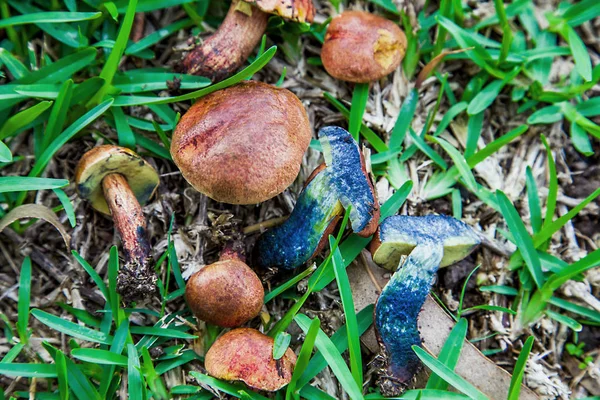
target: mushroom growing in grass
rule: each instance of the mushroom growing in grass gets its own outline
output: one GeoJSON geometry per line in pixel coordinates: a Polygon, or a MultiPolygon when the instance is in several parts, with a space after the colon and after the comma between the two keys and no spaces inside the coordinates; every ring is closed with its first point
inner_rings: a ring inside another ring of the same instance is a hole
{"type": "Polygon", "coordinates": [[[362,154],[356,142],[346,130],[338,127],[324,127],[319,132],[325,163],[316,168],[308,179],[291,215],[283,224],[268,231],[259,238],[255,247],[255,258],[261,267],[277,267],[292,269],[300,266],[319,253],[327,241],[327,236],[334,231],[337,224],[347,208],[352,205],[349,218],[353,231],[366,238],[375,232],[380,215],[379,204],[362,154]]]}
{"type": "Polygon", "coordinates": [[[199,99],[182,117],[174,132],[171,147],[171,155],[187,181],[198,191],[217,201],[232,204],[255,204],[268,200],[285,190],[295,179],[299,171],[304,153],[308,147],[312,134],[308,117],[300,100],[290,91],[255,81],[246,81],[225,89],[217,91],[199,99]]]}
{"type": "Polygon", "coordinates": [[[321,54],[323,65],[327,72],[333,77],[340,80],[356,83],[353,94],[352,105],[358,112],[352,112],[349,129],[354,138],[358,139],[360,125],[368,97],[369,83],[380,79],[391,73],[397,68],[404,57],[407,45],[407,39],[402,30],[393,21],[362,11],[346,11],[332,19],[326,32],[321,54]]]}
{"type": "Polygon", "coordinates": [[[112,216],[116,228],[122,240],[125,258],[125,264],[119,271],[117,282],[117,291],[128,300],[137,300],[155,292],[156,276],[150,263],[150,246],[146,231],[146,221],[141,208],[153,195],[160,181],[156,170],[136,153],[126,148],[112,145],[103,145],[92,149],[84,154],[76,168],[75,179],[80,196],[89,201],[93,208],[104,214],[112,216]]]}
{"type": "Polygon", "coordinates": [[[312,0],[233,0],[224,20],[216,32],[204,40],[202,44],[191,51],[183,61],[183,68],[187,73],[207,77],[214,81],[219,81],[226,78],[234,73],[242,66],[259,42],[266,29],[269,15],[273,14],[295,22],[312,22],[315,12],[312,0]]]}
{"type": "Polygon", "coordinates": [[[288,347],[283,356],[277,360],[273,358],[274,340],[254,329],[246,328],[239,328],[230,331],[218,338],[207,352],[205,358],[205,367],[210,375],[219,379],[234,381],[242,381],[252,389],[267,391],[276,391],[289,383],[291,378],[296,361],[296,354],[288,347]]]}
{"type": "Polygon", "coordinates": [[[411,347],[421,344],[417,321],[420,310],[430,290],[434,276],[439,267],[444,267],[460,261],[471,253],[480,243],[479,237],[468,225],[454,218],[442,215],[429,215],[420,217],[406,216],[394,216],[386,218],[381,224],[370,246],[374,262],[383,267],[391,270],[398,269],[383,289],[377,301],[375,311],[375,329],[383,354],[383,366],[380,372],[379,385],[384,396],[397,396],[404,391],[422,365],[411,347]],[[400,266],[402,256],[408,256],[400,266]]]}
{"type": "Polygon", "coordinates": [[[188,304],[195,316],[199,319],[218,326],[228,328],[240,326],[258,315],[262,309],[264,297],[264,291],[261,281],[253,270],[246,264],[243,256],[238,250],[234,250],[232,245],[227,245],[221,253],[219,261],[204,267],[193,275],[186,284],[185,297],[188,304]]]}

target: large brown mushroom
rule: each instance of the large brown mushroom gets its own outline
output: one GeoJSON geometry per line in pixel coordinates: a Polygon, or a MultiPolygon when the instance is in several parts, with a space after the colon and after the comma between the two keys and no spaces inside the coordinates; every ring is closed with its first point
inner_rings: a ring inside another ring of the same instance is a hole
{"type": "Polygon", "coordinates": [[[221,253],[219,261],[204,267],[190,278],[186,285],[185,298],[190,308],[197,318],[212,324],[227,328],[238,327],[258,315],[262,309],[264,298],[264,290],[261,282],[257,275],[245,262],[241,254],[227,247],[221,253]]]}
{"type": "Polygon", "coordinates": [[[207,77],[214,81],[219,81],[229,76],[241,67],[259,42],[266,29],[269,15],[273,14],[295,22],[312,22],[315,12],[312,0],[233,0],[227,15],[221,25],[216,32],[204,40],[203,43],[190,52],[183,61],[183,67],[187,73],[207,77]]]}
{"type": "Polygon", "coordinates": [[[361,11],[347,11],[332,19],[327,29],[321,53],[323,64],[327,72],[336,79],[358,83],[366,83],[380,79],[392,72],[398,67],[404,56],[407,45],[407,40],[405,35],[395,23],[385,18],[361,11]]]}
{"type": "Polygon", "coordinates": [[[255,204],[268,200],[285,190],[295,179],[299,171],[303,155],[310,143],[311,129],[307,114],[300,100],[290,91],[255,81],[247,81],[202,97],[187,111],[178,124],[172,138],[171,155],[187,181],[200,192],[217,201],[232,204],[255,204]]]}
{"type": "Polygon", "coordinates": [[[219,379],[241,381],[253,389],[268,391],[276,391],[289,383],[291,378],[296,361],[296,355],[289,347],[280,359],[274,360],[273,355],[274,340],[254,329],[246,328],[239,328],[228,332],[217,339],[208,351],[205,358],[205,367],[209,374],[219,379]]]}
{"type": "Polygon", "coordinates": [[[146,221],[140,206],[151,198],[159,184],[158,175],[154,168],[138,155],[129,149],[112,145],[103,145],[92,149],[83,155],[76,169],[75,176],[78,191],[81,197],[88,200],[94,209],[104,214],[112,216],[116,228],[122,240],[126,264],[119,270],[117,289],[126,299],[133,300],[145,297],[155,291],[156,276],[150,264],[150,247],[146,232],[146,221]]]}

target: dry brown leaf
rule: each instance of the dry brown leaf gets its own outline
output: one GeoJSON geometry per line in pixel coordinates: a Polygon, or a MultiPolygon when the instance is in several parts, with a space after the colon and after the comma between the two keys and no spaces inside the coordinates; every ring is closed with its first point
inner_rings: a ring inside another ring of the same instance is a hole
{"type": "Polygon", "coordinates": [[[15,208],[6,214],[0,221],[0,232],[9,225],[19,219],[30,218],[41,219],[53,225],[60,233],[65,243],[66,248],[70,249],[70,236],[53,211],[49,208],[45,206],[36,204],[27,204],[15,208]]]}
{"type": "Polygon", "coordinates": [[[447,55],[456,54],[468,51],[473,48],[465,48],[467,49],[452,50],[454,51],[445,50],[432,59],[429,63],[426,64],[420,72],[416,80],[415,87],[417,89],[419,89],[423,83],[429,76],[433,71],[443,60],[447,55]]]}
{"type": "MultiPolygon", "coordinates": [[[[503,400],[507,398],[510,383],[511,375],[480,352],[473,344],[466,340],[455,371],[472,384],[492,400],[503,400]]],[[[357,312],[376,301],[379,294],[378,286],[383,288],[389,279],[390,272],[368,263],[352,263],[347,270],[357,312]]],[[[428,296],[420,313],[418,323],[424,348],[436,356],[438,355],[449,334],[455,323],[453,319],[435,302],[432,297],[428,296]]],[[[379,352],[379,347],[372,326],[361,338],[362,342],[373,352],[379,352]]],[[[523,384],[520,396],[520,400],[539,400],[538,396],[523,384]]]]}

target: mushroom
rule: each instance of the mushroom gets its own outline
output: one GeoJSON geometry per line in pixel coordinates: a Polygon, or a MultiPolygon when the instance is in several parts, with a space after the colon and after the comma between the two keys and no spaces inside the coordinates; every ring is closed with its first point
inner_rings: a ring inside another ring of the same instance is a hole
{"type": "Polygon", "coordinates": [[[304,153],[309,145],[312,134],[307,114],[300,100],[290,91],[259,82],[247,81],[225,89],[214,92],[198,100],[179,121],[172,138],[171,155],[187,181],[200,192],[217,201],[232,204],[255,204],[268,200],[285,190],[294,180],[298,174],[304,153]]]}
{"type": "Polygon", "coordinates": [[[103,145],[92,149],[83,155],[76,169],[75,178],[79,195],[88,200],[93,208],[104,214],[112,216],[116,228],[122,240],[125,258],[125,264],[119,271],[116,290],[128,300],[133,300],[145,297],[155,291],[156,276],[150,263],[150,246],[146,231],[146,221],[141,208],[154,194],[159,184],[159,178],[155,169],[147,162],[134,152],[126,148],[112,145],[103,145]]]}
{"type": "Polygon", "coordinates": [[[382,351],[383,361],[379,382],[381,393],[387,396],[399,396],[406,388],[421,367],[421,363],[411,347],[415,345],[422,345],[417,324],[417,318],[431,287],[434,276],[439,267],[445,267],[463,259],[473,251],[480,243],[479,236],[466,224],[449,216],[439,215],[431,215],[419,217],[397,215],[385,219],[381,224],[370,246],[374,262],[387,269],[399,268],[383,289],[377,301],[375,309],[375,328],[382,351]],[[401,258],[408,255],[404,263],[400,264],[401,258]]]}
{"type": "Polygon", "coordinates": [[[324,127],[319,132],[325,163],[316,168],[308,179],[291,215],[283,224],[268,231],[259,238],[255,247],[255,255],[258,265],[265,267],[279,267],[291,270],[301,265],[319,253],[327,241],[328,234],[333,232],[345,209],[352,205],[349,218],[353,230],[360,236],[367,237],[375,232],[380,214],[378,201],[369,175],[366,169],[364,158],[357,144],[346,130],[338,127],[324,127]]]}
{"type": "Polygon", "coordinates": [[[289,383],[296,363],[296,355],[289,347],[280,359],[274,360],[273,355],[274,340],[254,329],[246,328],[239,328],[230,331],[218,338],[206,353],[205,360],[205,367],[210,375],[219,379],[234,381],[242,381],[251,388],[258,390],[271,391],[276,391],[289,383]]]}
{"type": "Polygon", "coordinates": [[[403,59],[407,45],[407,39],[402,30],[392,21],[366,12],[358,11],[346,11],[332,19],[326,32],[321,54],[323,65],[327,72],[333,77],[340,80],[357,83],[354,89],[355,94],[361,92],[365,93],[363,102],[353,100],[353,105],[358,108],[359,113],[352,113],[360,116],[356,124],[351,123],[350,131],[357,140],[360,124],[366,103],[369,82],[379,80],[395,70],[403,59]]]}
{"type": "Polygon", "coordinates": [[[190,74],[205,76],[214,81],[219,81],[228,77],[241,67],[259,42],[266,29],[269,15],[273,14],[295,22],[312,22],[315,12],[312,0],[233,0],[224,20],[216,32],[206,39],[186,56],[182,63],[185,71],[190,74]]]}
{"type": "Polygon", "coordinates": [[[242,255],[230,247],[226,247],[221,253],[219,261],[204,267],[193,275],[186,284],[185,297],[189,306],[198,319],[221,327],[230,328],[240,326],[251,319],[259,315],[263,305],[264,297],[264,290],[260,280],[254,271],[245,263],[242,255]]]}

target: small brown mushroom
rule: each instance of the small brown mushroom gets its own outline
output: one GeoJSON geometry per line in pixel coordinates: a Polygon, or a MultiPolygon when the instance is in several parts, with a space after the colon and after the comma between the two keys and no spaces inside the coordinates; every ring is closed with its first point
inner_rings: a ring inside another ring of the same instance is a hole
{"type": "Polygon", "coordinates": [[[210,375],[219,379],[241,381],[253,389],[268,391],[276,391],[289,383],[296,363],[296,355],[289,347],[280,359],[276,360],[272,357],[273,352],[274,340],[254,329],[246,328],[239,328],[228,332],[217,339],[208,351],[205,358],[205,367],[210,375]]]}
{"type": "Polygon", "coordinates": [[[255,81],[247,81],[225,89],[217,91],[199,99],[180,120],[173,135],[171,147],[171,156],[187,181],[200,192],[217,201],[232,204],[255,204],[268,200],[285,190],[295,179],[299,171],[303,156],[310,142],[311,130],[307,114],[300,100],[290,91],[255,81]]]}
{"type": "Polygon", "coordinates": [[[110,145],[103,145],[86,152],[81,159],[76,169],[75,179],[80,196],[88,200],[94,209],[108,215],[112,215],[115,226],[122,240],[126,263],[119,271],[117,286],[118,292],[130,301],[147,296],[155,291],[156,277],[152,268],[149,264],[150,256],[150,247],[146,232],[146,222],[140,204],[144,204],[151,198],[159,184],[159,178],[155,169],[137,154],[126,148],[110,145]]]}
{"type": "Polygon", "coordinates": [[[233,0],[227,15],[216,32],[204,40],[202,44],[190,52],[183,61],[183,67],[187,73],[207,77],[214,81],[219,81],[226,78],[239,69],[259,42],[267,26],[267,21],[270,14],[274,14],[289,20],[299,22],[312,22],[315,12],[312,0],[233,0]]]}
{"type": "Polygon", "coordinates": [[[239,254],[226,248],[222,253],[219,261],[204,267],[190,278],[186,285],[185,298],[194,315],[199,319],[218,326],[229,328],[240,326],[258,315],[261,311],[264,299],[264,291],[261,281],[253,270],[240,258],[239,254]]]}
{"type": "Polygon", "coordinates": [[[389,74],[398,67],[404,56],[407,45],[407,40],[405,35],[395,23],[387,19],[363,11],[346,11],[332,19],[327,30],[322,48],[321,57],[326,71],[335,78],[340,80],[358,83],[365,83],[377,80],[389,74]]]}

